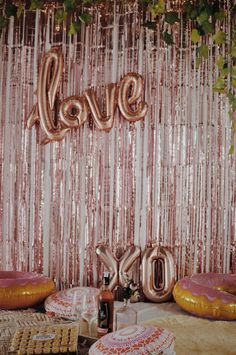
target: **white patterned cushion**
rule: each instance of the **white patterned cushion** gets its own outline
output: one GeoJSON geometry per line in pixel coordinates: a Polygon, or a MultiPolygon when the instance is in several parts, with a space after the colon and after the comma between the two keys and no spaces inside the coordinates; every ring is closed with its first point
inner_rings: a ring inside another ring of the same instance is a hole
{"type": "Polygon", "coordinates": [[[174,355],[174,340],[175,338],[173,334],[168,330],[153,326],[134,325],[108,334],[104,336],[92,345],[89,351],[89,355],[114,355],[118,354],[135,355],[145,355],[149,354],[158,355],[156,354],[174,355]]]}
{"type": "Polygon", "coordinates": [[[57,316],[72,320],[77,318],[77,311],[82,305],[82,300],[84,295],[90,293],[97,295],[99,294],[99,289],[90,287],[76,287],[57,292],[50,296],[45,300],[45,308],[46,312],[51,313],[57,316]]]}

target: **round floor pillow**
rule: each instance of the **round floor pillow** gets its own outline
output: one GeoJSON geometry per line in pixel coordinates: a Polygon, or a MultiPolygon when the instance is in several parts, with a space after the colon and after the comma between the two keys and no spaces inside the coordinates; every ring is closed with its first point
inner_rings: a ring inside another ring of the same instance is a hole
{"type": "Polygon", "coordinates": [[[91,293],[96,296],[99,294],[99,289],[91,287],[76,287],[74,288],[66,289],[55,293],[50,296],[46,299],[44,304],[46,312],[56,316],[68,319],[73,320],[78,318],[78,314],[82,306],[83,296],[91,293]]]}
{"type": "Polygon", "coordinates": [[[17,309],[32,307],[44,301],[44,299],[55,291],[55,285],[53,281],[49,278],[44,276],[44,275],[31,272],[4,271],[0,271],[0,309],[6,309],[10,310],[17,309]]]}
{"type": "Polygon", "coordinates": [[[174,355],[174,342],[175,336],[168,330],[164,329],[151,325],[147,326],[141,325],[133,325],[114,332],[108,334],[104,336],[92,345],[89,351],[89,355],[116,355],[114,354],[145,355],[150,354],[155,355],[159,354],[168,355],[174,355]]]}

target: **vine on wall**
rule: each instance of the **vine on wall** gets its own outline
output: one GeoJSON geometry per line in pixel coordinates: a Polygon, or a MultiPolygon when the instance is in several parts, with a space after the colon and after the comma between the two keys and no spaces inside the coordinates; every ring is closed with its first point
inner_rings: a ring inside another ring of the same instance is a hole
{"type": "MultiPolygon", "coordinates": [[[[231,121],[232,135],[232,142],[229,149],[231,155],[234,151],[233,139],[236,132],[236,5],[233,0],[227,1],[227,8],[224,1],[208,1],[204,0],[196,1],[186,0],[179,6],[177,11],[169,8],[164,0],[140,0],[136,1],[132,0],[123,0],[119,4],[137,4],[141,14],[144,14],[143,19],[143,25],[149,29],[155,31],[159,23],[163,23],[161,35],[164,43],[167,45],[175,45],[172,34],[169,28],[182,19],[183,26],[188,26],[191,22],[191,39],[193,46],[197,46],[197,66],[199,67],[204,59],[208,57],[209,51],[209,38],[212,38],[211,42],[218,47],[220,55],[217,57],[216,62],[218,69],[218,76],[213,87],[213,91],[227,96],[230,106],[229,117],[231,121]],[[230,19],[231,25],[231,32],[229,33],[222,30],[226,15],[230,19]],[[228,51],[224,50],[228,47],[228,51]]],[[[69,35],[73,35],[79,32],[82,23],[89,24],[92,22],[91,8],[99,7],[102,15],[102,7],[106,5],[107,0],[67,0],[52,2],[53,1],[35,0],[28,1],[18,0],[6,1],[0,0],[0,33],[7,25],[10,17],[13,16],[18,19],[21,17],[25,9],[32,11],[43,8],[47,6],[59,5],[56,11],[55,16],[56,23],[59,25],[70,18],[70,24],[69,35]]]]}

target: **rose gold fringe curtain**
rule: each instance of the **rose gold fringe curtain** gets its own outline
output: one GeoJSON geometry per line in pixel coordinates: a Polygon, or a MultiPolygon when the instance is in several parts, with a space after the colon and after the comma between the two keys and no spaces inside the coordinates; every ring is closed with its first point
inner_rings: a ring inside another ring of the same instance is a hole
{"type": "MultiPolygon", "coordinates": [[[[178,277],[195,272],[236,272],[235,156],[231,157],[227,154],[230,143],[230,123],[228,117],[228,102],[224,97],[213,93],[212,85],[218,73],[214,62],[219,49],[210,43],[210,54],[198,71],[196,67],[196,48],[190,43],[190,28],[183,29],[182,19],[172,30],[175,44],[171,46],[164,45],[160,38],[160,27],[154,32],[143,27],[137,6],[121,8],[115,7],[102,17],[98,11],[93,12],[94,24],[86,27],[82,25],[81,34],[69,36],[66,24],[59,28],[54,25],[54,9],[50,8],[45,11],[26,12],[19,23],[12,18],[0,41],[0,169],[1,186],[0,201],[0,268],[43,272],[54,278],[61,287],[73,285],[96,285],[100,269],[95,253],[95,246],[100,242],[109,244],[114,252],[116,248],[133,243],[144,249],[148,242],[169,247],[174,254],[177,265],[178,277]],[[36,100],[37,76],[42,55],[53,46],[59,46],[64,54],[65,67],[60,91],[61,99],[79,93],[91,86],[95,87],[100,103],[104,103],[104,85],[111,82],[118,82],[123,75],[132,71],[140,73],[145,79],[145,99],[149,107],[148,113],[144,120],[134,123],[126,122],[117,112],[112,130],[108,133],[98,130],[91,121],[79,129],[70,131],[63,141],[40,146],[40,128],[26,129],[26,120],[36,100]]],[[[230,33],[230,19],[226,17],[225,30],[230,33]]]]}

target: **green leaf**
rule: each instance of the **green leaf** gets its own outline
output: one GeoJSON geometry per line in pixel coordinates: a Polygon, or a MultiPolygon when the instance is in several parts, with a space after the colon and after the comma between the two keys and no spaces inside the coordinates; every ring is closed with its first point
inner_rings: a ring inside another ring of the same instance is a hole
{"type": "Polygon", "coordinates": [[[211,33],[213,32],[213,28],[212,23],[211,23],[208,21],[204,21],[201,25],[202,28],[205,34],[211,33]]]}
{"type": "Polygon", "coordinates": [[[17,8],[14,4],[10,3],[6,3],[5,12],[6,16],[9,17],[13,16],[15,17],[17,12],[17,8]]]}
{"type": "Polygon", "coordinates": [[[165,12],[165,2],[164,0],[160,0],[158,1],[157,2],[157,3],[151,5],[150,8],[151,13],[153,17],[155,17],[161,14],[164,14],[165,12]]]}
{"type": "Polygon", "coordinates": [[[216,13],[221,11],[220,6],[219,1],[214,1],[213,3],[212,1],[211,8],[211,16],[212,14],[214,15],[216,13]]]}
{"type": "Polygon", "coordinates": [[[192,29],[191,35],[191,39],[193,43],[198,43],[200,41],[200,37],[199,33],[197,29],[192,29]]]}
{"type": "Polygon", "coordinates": [[[69,35],[74,35],[79,32],[80,28],[81,27],[80,22],[73,22],[70,24],[69,35]]]}
{"type": "Polygon", "coordinates": [[[149,4],[150,6],[150,0],[139,0],[138,2],[140,7],[143,9],[148,7],[149,4]]]}
{"type": "Polygon", "coordinates": [[[164,20],[168,23],[171,24],[175,24],[173,23],[178,22],[180,21],[178,17],[178,13],[173,11],[170,11],[166,13],[165,16],[164,20]]]}
{"type": "Polygon", "coordinates": [[[224,44],[226,40],[226,33],[222,31],[218,31],[218,33],[217,31],[213,37],[213,41],[214,40],[216,44],[224,44]]]}
{"type": "Polygon", "coordinates": [[[63,23],[63,21],[65,21],[67,17],[67,12],[62,8],[60,8],[56,10],[55,15],[55,21],[59,24],[63,23]]]}
{"type": "Polygon", "coordinates": [[[44,1],[42,0],[31,0],[30,10],[42,9],[41,8],[43,7],[44,3],[44,1]]]}
{"type": "Polygon", "coordinates": [[[233,113],[231,109],[228,113],[228,115],[231,122],[233,118],[233,113]]]}
{"type": "Polygon", "coordinates": [[[220,12],[216,12],[214,13],[214,17],[216,20],[220,20],[220,21],[224,20],[224,19],[226,15],[225,11],[223,10],[218,11],[220,12]]]}
{"type": "Polygon", "coordinates": [[[213,91],[216,92],[221,93],[225,93],[225,83],[224,79],[223,79],[219,77],[220,78],[217,78],[213,86],[213,91]]]}
{"type": "Polygon", "coordinates": [[[197,21],[200,25],[207,21],[208,21],[209,17],[208,13],[206,12],[208,11],[202,11],[197,18],[197,21]]]}
{"type": "Polygon", "coordinates": [[[229,102],[230,105],[233,111],[236,111],[236,98],[234,94],[230,92],[227,94],[227,95],[229,102]]]}
{"type": "Polygon", "coordinates": [[[218,56],[216,60],[216,65],[217,65],[219,69],[223,69],[225,62],[224,57],[222,56],[218,56]]]}
{"type": "Polygon", "coordinates": [[[144,23],[143,26],[146,27],[151,30],[156,30],[157,23],[154,21],[148,21],[144,23]]]}
{"type": "Polygon", "coordinates": [[[235,3],[231,10],[231,13],[233,17],[236,15],[236,5],[235,3]]]}
{"type": "Polygon", "coordinates": [[[219,11],[219,6],[215,6],[214,7],[215,1],[213,5],[210,1],[206,1],[204,6],[203,6],[202,10],[207,12],[209,17],[213,15],[214,15],[215,12],[219,11]]]}
{"type": "Polygon", "coordinates": [[[183,5],[183,12],[187,17],[189,19],[196,19],[198,15],[198,11],[197,10],[191,2],[192,1],[185,1],[183,5]]]}
{"type": "Polygon", "coordinates": [[[89,12],[85,12],[79,15],[81,16],[79,16],[80,20],[84,23],[87,24],[91,23],[92,19],[92,17],[90,13],[89,12]]]}
{"type": "Polygon", "coordinates": [[[229,99],[229,104],[232,105],[234,98],[234,94],[231,92],[230,91],[227,95],[228,101],[229,99]]]}
{"type": "Polygon", "coordinates": [[[231,70],[232,68],[232,72],[231,75],[233,79],[236,79],[236,66],[232,66],[231,70]]]}
{"type": "Polygon", "coordinates": [[[198,50],[199,52],[199,56],[201,57],[208,58],[208,46],[206,44],[202,44],[199,48],[198,50]]]}
{"type": "Polygon", "coordinates": [[[231,54],[232,58],[236,58],[236,45],[233,45],[231,49],[231,54]]]}
{"type": "Polygon", "coordinates": [[[231,83],[233,88],[236,88],[236,79],[232,79],[231,83]]]}
{"type": "Polygon", "coordinates": [[[6,27],[8,22],[7,18],[4,16],[0,15],[0,30],[6,27]]]}
{"type": "Polygon", "coordinates": [[[234,153],[234,146],[232,143],[229,148],[229,150],[228,154],[231,155],[234,153]]]}
{"type": "Polygon", "coordinates": [[[197,57],[196,60],[196,67],[198,70],[200,66],[202,61],[202,57],[197,57]]]}
{"type": "Polygon", "coordinates": [[[233,119],[232,124],[232,130],[235,134],[236,130],[236,119],[233,119]]]}
{"type": "Polygon", "coordinates": [[[22,3],[20,3],[17,9],[17,11],[16,15],[18,19],[19,19],[22,13],[23,13],[24,7],[22,3]]]}
{"type": "Polygon", "coordinates": [[[173,40],[173,38],[171,34],[169,34],[166,30],[163,34],[163,38],[164,42],[168,45],[170,45],[174,43],[173,40]]]}
{"type": "Polygon", "coordinates": [[[93,0],[83,0],[82,2],[84,6],[89,7],[93,5],[93,0]]]}
{"type": "Polygon", "coordinates": [[[230,72],[230,70],[226,65],[221,71],[220,76],[223,78],[227,76],[230,72]]]}
{"type": "Polygon", "coordinates": [[[76,0],[64,0],[63,2],[65,9],[66,12],[73,12],[76,8],[76,0]]]}

